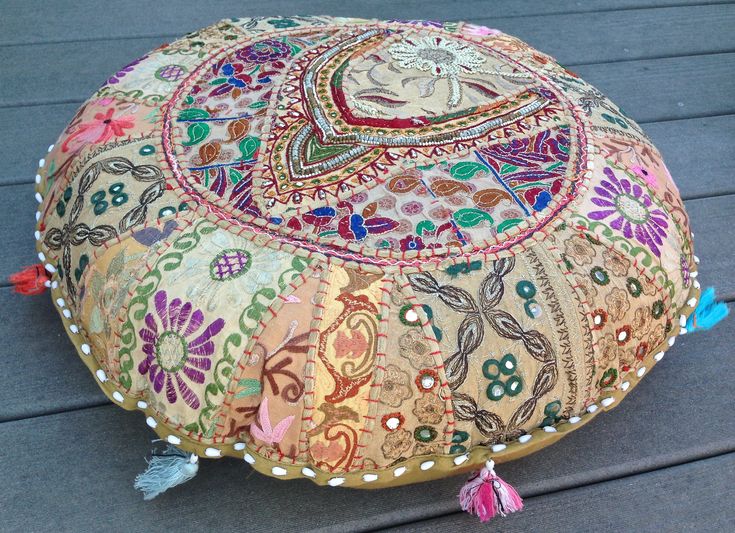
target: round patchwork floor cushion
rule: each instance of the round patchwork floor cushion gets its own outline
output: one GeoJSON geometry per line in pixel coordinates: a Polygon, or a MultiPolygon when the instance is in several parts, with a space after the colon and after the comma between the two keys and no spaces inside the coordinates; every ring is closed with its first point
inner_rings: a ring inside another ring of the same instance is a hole
{"type": "Polygon", "coordinates": [[[120,407],[141,410],[158,436],[190,455],[238,457],[265,474],[352,487],[375,487],[427,480],[518,457],[546,446],[620,401],[686,329],[699,297],[691,233],[682,200],[659,154],[641,128],[596,89],[546,55],[499,31],[464,23],[295,17],[225,20],[159,48],[119,70],[82,106],[40,166],[37,241],[57,306],[70,337],[105,393],[120,407]]]}

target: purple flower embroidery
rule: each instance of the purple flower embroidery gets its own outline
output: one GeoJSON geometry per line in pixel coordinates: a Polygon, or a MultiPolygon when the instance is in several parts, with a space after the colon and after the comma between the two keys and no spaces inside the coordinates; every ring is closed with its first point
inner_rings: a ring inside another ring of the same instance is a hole
{"type": "Polygon", "coordinates": [[[660,251],[658,247],[662,245],[668,226],[666,213],[656,207],[649,196],[640,185],[633,183],[626,178],[618,179],[610,168],[605,167],[604,172],[608,180],[602,179],[600,185],[593,189],[600,196],[591,198],[593,204],[603,209],[592,211],[588,214],[589,218],[600,221],[612,216],[610,227],[622,232],[625,237],[629,239],[635,236],[636,240],[650,249],[656,257],[660,257],[660,251]]]}
{"type": "Polygon", "coordinates": [[[175,298],[168,303],[166,290],[160,290],[154,295],[155,313],[145,314],[145,327],[139,330],[139,335],[143,343],[142,349],[147,357],[138,365],[138,370],[143,376],[147,373],[156,393],[160,393],[165,384],[167,401],[175,404],[179,393],[186,404],[193,409],[197,409],[200,404],[199,398],[189,387],[185,380],[200,384],[204,383],[205,378],[204,371],[209,370],[211,366],[210,356],[214,353],[215,347],[212,338],[222,330],[224,323],[223,318],[218,318],[200,332],[205,316],[200,309],[193,310],[191,302],[182,303],[179,298],[175,298]]]}
{"type": "Polygon", "coordinates": [[[291,55],[291,50],[289,46],[280,41],[272,39],[260,41],[239,50],[235,54],[238,59],[249,63],[262,64],[286,58],[291,55]]]}

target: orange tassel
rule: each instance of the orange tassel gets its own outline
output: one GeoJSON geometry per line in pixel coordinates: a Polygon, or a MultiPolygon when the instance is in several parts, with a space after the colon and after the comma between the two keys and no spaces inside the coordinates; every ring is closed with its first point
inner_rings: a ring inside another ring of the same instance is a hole
{"type": "Polygon", "coordinates": [[[45,269],[43,264],[39,263],[27,267],[20,271],[10,276],[9,280],[14,286],[16,292],[25,295],[33,295],[42,294],[50,284],[50,278],[45,269]]]}

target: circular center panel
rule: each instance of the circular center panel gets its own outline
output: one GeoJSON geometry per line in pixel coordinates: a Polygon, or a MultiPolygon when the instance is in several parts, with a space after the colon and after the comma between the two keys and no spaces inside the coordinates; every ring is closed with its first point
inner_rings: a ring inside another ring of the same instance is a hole
{"type": "Polygon", "coordinates": [[[442,28],[395,23],[378,23],[356,26],[330,26],[273,32],[231,45],[203,61],[180,85],[165,113],[164,140],[167,155],[183,191],[200,197],[212,215],[246,226],[255,227],[294,244],[316,246],[338,255],[348,249],[353,256],[414,257],[422,258],[506,247],[544,224],[572,199],[585,162],[582,127],[569,105],[550,82],[523,66],[523,58],[509,43],[492,33],[481,36],[446,32],[442,28]]]}

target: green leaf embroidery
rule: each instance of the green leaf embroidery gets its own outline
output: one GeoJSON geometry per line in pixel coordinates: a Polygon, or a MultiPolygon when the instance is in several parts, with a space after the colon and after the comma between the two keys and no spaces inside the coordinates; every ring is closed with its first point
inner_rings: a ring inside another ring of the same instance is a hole
{"type": "Polygon", "coordinates": [[[423,235],[429,233],[431,233],[436,230],[436,225],[432,222],[428,220],[424,220],[419,222],[416,227],[416,231],[418,235],[423,235]]]}
{"type": "Polygon", "coordinates": [[[519,167],[512,165],[506,163],[502,166],[500,170],[500,174],[502,175],[516,171],[519,167]]]}
{"type": "Polygon", "coordinates": [[[210,85],[220,85],[226,82],[227,80],[227,78],[218,78],[209,82],[210,85]]]}
{"type": "Polygon", "coordinates": [[[235,169],[230,168],[232,169],[229,169],[229,177],[231,181],[233,184],[237,184],[243,177],[241,173],[235,169]]]}
{"type": "Polygon", "coordinates": [[[239,380],[237,386],[241,389],[233,396],[237,399],[243,398],[249,396],[260,394],[261,390],[261,384],[258,380],[250,378],[239,380]]]}
{"type": "Polygon", "coordinates": [[[480,172],[486,172],[486,167],[481,164],[473,162],[461,162],[451,166],[450,173],[452,177],[458,180],[465,181],[470,179],[480,172]]]}
{"type": "Polygon", "coordinates": [[[183,146],[191,146],[199,143],[205,139],[209,135],[210,131],[210,127],[207,123],[197,122],[189,125],[187,131],[189,137],[188,141],[183,142],[183,146]]]}
{"type": "Polygon", "coordinates": [[[498,233],[502,233],[508,229],[512,228],[512,227],[516,226],[522,222],[522,219],[515,218],[513,219],[509,219],[504,221],[497,226],[498,233]]]}
{"type": "Polygon", "coordinates": [[[194,108],[190,108],[182,111],[178,116],[178,120],[183,121],[193,120],[200,119],[209,118],[210,114],[206,111],[201,109],[194,108]]]}
{"type": "Polygon", "coordinates": [[[266,106],[267,106],[267,102],[259,101],[255,102],[254,102],[248,106],[249,108],[256,109],[262,108],[266,106]]]}
{"type": "Polygon", "coordinates": [[[241,160],[249,160],[253,158],[258,149],[260,145],[260,139],[256,137],[252,136],[247,136],[240,142],[239,147],[242,154],[241,160]]]}
{"type": "Polygon", "coordinates": [[[462,227],[472,227],[476,226],[485,220],[486,220],[493,224],[493,219],[489,214],[482,210],[469,208],[465,208],[457,211],[454,215],[454,220],[462,227]]]}

